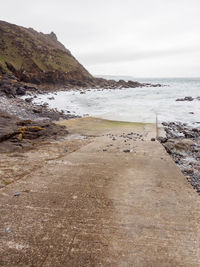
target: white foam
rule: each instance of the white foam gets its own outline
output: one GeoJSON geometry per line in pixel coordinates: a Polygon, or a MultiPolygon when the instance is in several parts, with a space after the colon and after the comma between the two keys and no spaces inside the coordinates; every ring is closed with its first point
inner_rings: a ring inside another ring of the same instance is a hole
{"type": "Polygon", "coordinates": [[[59,92],[55,94],[42,95],[33,101],[38,104],[47,102],[51,108],[56,108],[65,112],[68,110],[78,115],[84,116],[86,114],[90,116],[114,120],[138,122],[155,122],[157,117],[158,122],[167,121],[178,121],[190,123],[199,122],[200,120],[200,101],[196,99],[190,102],[188,101],[174,101],[178,98],[183,98],[186,96],[191,96],[195,98],[200,95],[200,80],[184,81],[168,81],[166,80],[162,82],[170,86],[164,87],[155,87],[133,88],[118,90],[102,90],[104,91],[95,90],[87,91],[84,95],[77,91],[59,92]],[[50,100],[47,98],[54,96],[55,100],[50,100]],[[190,114],[191,111],[195,114],[190,114]]]}

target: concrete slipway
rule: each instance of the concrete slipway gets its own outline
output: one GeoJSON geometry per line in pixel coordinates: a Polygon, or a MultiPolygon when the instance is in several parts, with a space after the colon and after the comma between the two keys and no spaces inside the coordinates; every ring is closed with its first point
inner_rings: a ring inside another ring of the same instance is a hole
{"type": "Polygon", "coordinates": [[[1,154],[1,164],[4,174],[9,171],[16,178],[0,191],[0,266],[123,266],[200,266],[200,199],[160,143],[150,140],[156,133],[155,125],[115,122],[91,118],[86,118],[60,122],[67,125],[70,134],[67,138],[56,142],[43,144],[36,149],[22,153],[1,154]]]}

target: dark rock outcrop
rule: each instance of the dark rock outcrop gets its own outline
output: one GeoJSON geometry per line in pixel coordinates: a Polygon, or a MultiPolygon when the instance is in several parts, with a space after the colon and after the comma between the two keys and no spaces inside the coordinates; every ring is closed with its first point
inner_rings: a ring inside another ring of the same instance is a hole
{"type": "Polygon", "coordinates": [[[7,113],[0,110],[0,152],[11,151],[26,148],[31,148],[37,141],[37,143],[43,140],[57,139],[60,136],[67,135],[67,131],[65,126],[58,125],[49,121],[39,121],[35,122],[31,120],[21,120],[15,116],[10,115],[7,113]]]}

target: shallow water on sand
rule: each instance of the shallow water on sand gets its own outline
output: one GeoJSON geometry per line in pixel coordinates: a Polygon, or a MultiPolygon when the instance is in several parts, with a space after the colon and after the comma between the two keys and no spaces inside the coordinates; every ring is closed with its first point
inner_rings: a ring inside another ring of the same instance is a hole
{"type": "Polygon", "coordinates": [[[183,98],[186,96],[191,96],[195,98],[200,96],[200,79],[133,79],[141,82],[160,83],[166,85],[161,87],[151,87],[108,90],[91,90],[81,95],[79,91],[71,91],[65,92],[61,91],[54,94],[39,95],[33,102],[39,104],[47,102],[51,108],[56,108],[65,112],[70,111],[77,115],[85,116],[86,115],[107,119],[114,120],[138,122],[155,122],[156,120],[160,123],[164,121],[179,121],[199,125],[200,119],[200,100],[195,99],[192,101],[174,101],[178,98],[183,98]],[[50,100],[48,99],[53,96],[55,100],[50,100]]]}

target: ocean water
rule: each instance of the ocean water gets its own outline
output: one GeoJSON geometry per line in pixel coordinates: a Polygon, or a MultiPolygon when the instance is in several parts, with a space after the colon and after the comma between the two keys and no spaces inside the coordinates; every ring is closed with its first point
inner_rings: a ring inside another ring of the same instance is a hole
{"type": "MultiPolygon", "coordinates": [[[[179,78],[175,79],[155,79],[141,78],[143,79],[132,78],[132,80],[136,80],[140,82],[155,83],[166,85],[161,87],[153,87],[135,88],[107,90],[91,90],[81,95],[79,91],[62,91],[39,96],[33,101],[38,104],[47,102],[51,108],[56,108],[60,111],[62,110],[65,112],[70,111],[76,115],[87,116],[93,116],[113,120],[137,122],[156,122],[160,123],[164,121],[178,121],[187,123],[200,125],[200,100],[186,101],[174,101],[178,98],[184,98],[185,96],[200,97],[200,78],[183,79],[179,78]],[[53,100],[49,100],[52,95],[55,99],[53,100]]],[[[122,76],[117,79],[123,78],[122,76]]]]}

